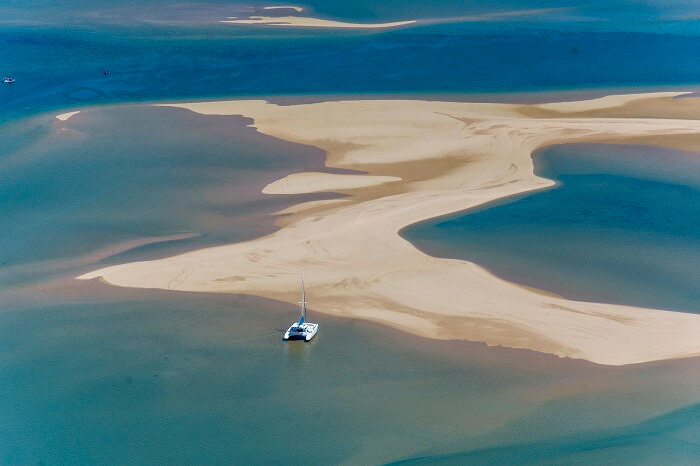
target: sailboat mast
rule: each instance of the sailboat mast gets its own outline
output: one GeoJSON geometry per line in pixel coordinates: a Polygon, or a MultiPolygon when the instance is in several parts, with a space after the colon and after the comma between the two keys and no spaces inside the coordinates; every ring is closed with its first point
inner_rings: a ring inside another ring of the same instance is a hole
{"type": "Polygon", "coordinates": [[[304,271],[302,271],[302,321],[304,321],[306,317],[306,305],[305,294],[304,275],[304,271]]]}

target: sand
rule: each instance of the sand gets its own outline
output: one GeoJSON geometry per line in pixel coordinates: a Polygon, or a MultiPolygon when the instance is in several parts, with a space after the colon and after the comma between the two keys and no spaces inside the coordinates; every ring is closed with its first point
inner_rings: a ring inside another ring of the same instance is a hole
{"type": "Polygon", "coordinates": [[[61,121],[66,121],[73,116],[81,112],[79,111],[72,111],[74,112],[69,112],[57,115],[56,114],[56,119],[60,120],[61,121]]]}
{"type": "Polygon", "coordinates": [[[263,10],[268,10],[287,9],[291,9],[298,12],[302,12],[303,8],[302,7],[294,6],[288,6],[282,5],[284,6],[267,6],[263,7],[263,10]]]}
{"type": "Polygon", "coordinates": [[[657,99],[661,97],[673,98],[685,94],[674,92],[656,92],[658,93],[616,95],[606,96],[600,98],[580,101],[548,103],[532,106],[540,109],[563,113],[579,113],[620,107],[633,102],[641,103],[648,99],[657,99]]]}
{"type": "Polygon", "coordinates": [[[384,176],[358,175],[334,174],[315,172],[305,172],[292,174],[269,184],[261,191],[266,194],[296,194],[320,192],[342,192],[363,187],[373,186],[400,180],[398,177],[384,176]]]}
{"type": "MultiPolygon", "coordinates": [[[[241,18],[237,17],[231,17],[221,22],[231,24],[288,27],[323,28],[351,28],[360,29],[391,28],[410,25],[419,23],[425,25],[435,24],[480,22],[507,21],[515,18],[548,16],[570,12],[573,8],[542,8],[494,12],[475,15],[431,18],[427,19],[402,21],[382,23],[353,23],[309,17],[295,16],[253,16],[241,18]]],[[[299,13],[303,12],[304,8],[292,6],[267,6],[262,10],[276,10],[291,9],[299,13]]]]}
{"type": "Polygon", "coordinates": [[[413,24],[415,20],[381,23],[353,23],[309,17],[295,16],[282,16],[278,17],[258,16],[251,16],[247,18],[228,17],[229,19],[220,22],[229,24],[242,25],[266,26],[289,27],[320,28],[375,29],[391,28],[413,24]]]}
{"type": "MultiPolygon", "coordinates": [[[[117,286],[250,294],[290,302],[290,321],[295,317],[301,269],[306,271],[307,296],[314,320],[323,322],[322,313],[374,321],[429,338],[466,340],[537,351],[609,365],[621,365],[700,355],[700,315],[619,305],[572,301],[525,288],[502,280],[471,262],[430,257],[399,236],[399,230],[416,222],[473,207],[504,197],[553,185],[553,181],[534,176],[531,153],[540,147],[560,143],[604,141],[625,142],[635,138],[700,138],[700,121],[689,119],[653,118],[653,109],[660,104],[668,114],[669,101],[679,92],[605,98],[566,104],[570,111],[558,117],[558,106],[412,101],[347,101],[281,106],[257,100],[172,104],[202,114],[250,116],[260,132],[279,138],[319,147],[327,151],[327,166],[365,171],[357,179],[390,176],[401,179],[358,187],[342,202],[322,202],[296,210],[281,222],[282,228],[273,234],[247,242],[199,250],[160,260],[121,264],[86,274],[79,279],[100,278],[117,286]],[[609,109],[631,104],[645,108],[647,118],[607,117],[609,109]],[[576,116],[579,108],[586,116],[576,116]]],[[[321,176],[324,190],[332,190],[331,180],[338,180],[338,191],[349,175],[341,177],[321,176]]],[[[274,184],[277,195],[297,192],[298,184],[274,184]]],[[[680,99],[700,110],[700,98],[680,99]]]]}

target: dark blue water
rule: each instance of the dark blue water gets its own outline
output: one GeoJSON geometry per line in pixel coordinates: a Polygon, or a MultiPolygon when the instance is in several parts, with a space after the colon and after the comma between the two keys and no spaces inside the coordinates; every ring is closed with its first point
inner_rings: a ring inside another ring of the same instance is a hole
{"type": "Polygon", "coordinates": [[[401,233],[420,248],[433,255],[460,258],[482,264],[498,275],[512,281],[555,292],[574,299],[627,304],[700,313],[700,157],[695,153],[640,146],[587,144],[551,147],[535,155],[537,175],[559,181],[557,187],[539,193],[513,198],[498,204],[409,227],[401,233]]]}
{"type": "MultiPolygon", "coordinates": [[[[138,1],[125,4],[114,2],[78,2],[57,8],[53,2],[38,2],[33,6],[0,7],[0,73],[16,77],[16,85],[0,87],[0,116],[32,113],[53,108],[110,102],[248,95],[365,93],[506,92],[582,88],[694,85],[700,73],[696,52],[700,46],[700,28],[696,21],[678,19],[693,13],[691,6],[673,5],[652,14],[653,5],[630,7],[624,2],[568,9],[569,21],[551,13],[531,22],[516,18],[505,21],[429,25],[383,32],[262,29],[219,24],[219,20],[245,7],[220,1],[201,6],[194,3],[164,9],[163,2],[138,1]],[[665,31],[669,24],[683,25],[680,30],[665,31]],[[106,69],[111,73],[106,79],[101,73],[106,69]]],[[[424,18],[550,6],[571,7],[570,2],[506,2],[488,7],[453,1],[435,3],[367,2],[356,5],[338,1],[315,5],[320,14],[352,20],[393,20],[413,17],[424,18]]]]}

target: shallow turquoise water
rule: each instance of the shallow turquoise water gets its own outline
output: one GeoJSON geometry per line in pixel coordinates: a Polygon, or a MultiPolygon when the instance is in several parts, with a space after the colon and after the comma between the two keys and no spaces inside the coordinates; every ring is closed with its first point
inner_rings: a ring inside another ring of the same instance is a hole
{"type": "Polygon", "coordinates": [[[401,234],[431,255],[460,258],[482,264],[498,275],[515,282],[555,292],[574,299],[627,304],[699,313],[700,309],[700,160],[698,154],[651,147],[593,144],[554,146],[535,155],[537,175],[559,181],[558,186],[552,189],[503,201],[498,204],[433,220],[405,229],[401,234]]]}
{"type": "MultiPolygon", "coordinates": [[[[186,242],[192,247],[246,240],[272,230],[273,213],[295,203],[322,197],[317,195],[283,197],[263,196],[261,186],[299,169],[323,169],[323,151],[261,136],[254,129],[245,127],[251,120],[233,117],[202,117],[181,109],[159,107],[125,106],[111,108],[107,111],[97,108],[86,111],[63,123],[48,115],[20,121],[0,129],[2,154],[0,158],[0,240],[0,283],[42,279],[49,271],[64,272],[67,263],[114,246],[131,240],[185,233],[201,235],[186,242]]],[[[157,249],[164,255],[172,242],[139,249],[138,254],[157,249]]],[[[128,252],[111,260],[128,260],[128,252]]]]}
{"type": "MultiPolygon", "coordinates": [[[[474,345],[441,343],[410,338],[370,324],[316,316],[322,331],[312,344],[284,344],[279,335],[297,310],[254,299],[140,291],[126,293],[82,286],[54,294],[46,292],[47,304],[26,308],[3,305],[0,314],[3,337],[0,341],[0,461],[11,464],[140,463],[279,463],[288,459],[288,452],[306,444],[312,447],[304,460],[293,458],[290,463],[377,463],[413,457],[475,450],[466,458],[494,463],[493,449],[520,454],[531,442],[540,446],[528,456],[570,454],[579,445],[582,451],[596,450],[601,460],[616,458],[620,434],[628,440],[619,445],[640,454],[653,450],[657,460],[689,458],[688,450],[677,451],[674,435],[650,436],[647,430],[616,427],[636,424],[691,404],[698,387],[696,362],[685,361],[628,368],[608,368],[474,345]]],[[[669,413],[692,446],[698,417],[669,413]]]]}
{"type": "Polygon", "coordinates": [[[670,464],[695,464],[700,453],[700,448],[694,440],[700,428],[700,404],[695,404],[649,420],[627,427],[607,430],[594,434],[579,434],[557,438],[543,442],[528,443],[442,455],[419,457],[401,461],[391,464],[502,464],[517,465],[540,464],[626,464],[647,465],[670,464]]]}

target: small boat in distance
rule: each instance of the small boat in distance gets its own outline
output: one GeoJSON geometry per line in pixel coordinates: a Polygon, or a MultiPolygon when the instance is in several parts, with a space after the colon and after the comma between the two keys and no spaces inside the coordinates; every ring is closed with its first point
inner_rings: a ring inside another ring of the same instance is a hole
{"type": "Polygon", "coordinates": [[[304,274],[302,270],[302,286],[301,317],[299,321],[293,324],[285,333],[283,339],[284,341],[293,340],[303,340],[306,342],[310,341],[316,334],[318,330],[318,324],[306,322],[306,302],[305,297],[304,274]]]}
{"type": "Polygon", "coordinates": [[[14,83],[15,81],[15,79],[11,77],[5,77],[2,82],[5,83],[14,83]]]}

